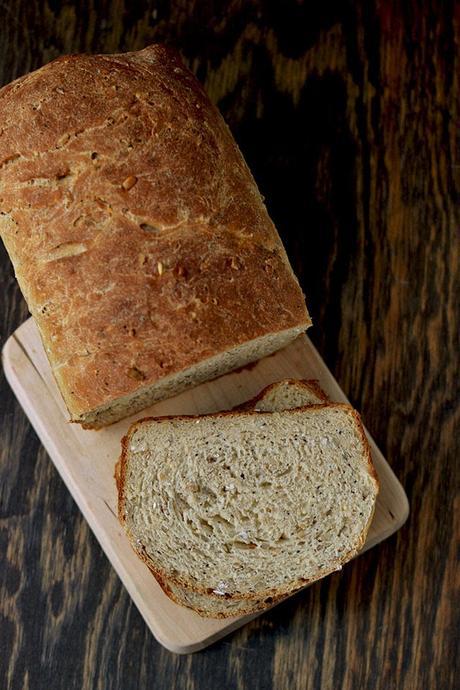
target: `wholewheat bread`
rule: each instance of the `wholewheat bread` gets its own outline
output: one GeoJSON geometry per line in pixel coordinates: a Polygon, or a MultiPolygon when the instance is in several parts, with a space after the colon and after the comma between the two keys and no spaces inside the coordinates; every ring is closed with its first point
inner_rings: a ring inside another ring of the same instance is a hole
{"type": "Polygon", "coordinates": [[[249,410],[273,412],[287,410],[309,405],[326,403],[330,401],[327,396],[321,388],[316,380],[284,379],[267,386],[254,398],[240,405],[234,409],[241,410],[249,410]]]}
{"type": "MultiPolygon", "coordinates": [[[[310,405],[328,403],[329,399],[316,380],[284,379],[267,386],[254,398],[238,406],[236,410],[249,410],[270,412],[287,410],[310,405]]],[[[209,595],[205,595],[198,592],[194,592],[173,582],[162,580],[161,585],[164,591],[175,601],[187,605],[197,611],[208,612],[214,616],[234,616],[247,612],[248,604],[246,600],[216,599],[210,600],[209,595]]],[[[268,604],[263,599],[252,602],[253,610],[262,609],[268,604]]],[[[272,598],[274,603],[285,597],[272,598]]]]}
{"type": "Polygon", "coordinates": [[[227,126],[179,55],[162,45],[152,45],[138,52],[112,55],[78,55],[62,57],[0,89],[0,233],[12,261],[18,282],[39,330],[54,375],[72,419],[88,428],[99,428],[194,385],[244,365],[284,347],[311,324],[304,299],[280,239],[249,170],[227,126]]]}
{"type": "Polygon", "coordinates": [[[356,554],[363,545],[373,513],[378,487],[362,425],[356,412],[347,404],[323,404],[281,412],[234,412],[195,417],[153,418],[133,424],[123,442],[119,482],[119,516],[136,551],[147,564],[169,597],[205,616],[225,617],[257,611],[337,569],[356,554]]]}
{"type": "MultiPolygon", "coordinates": [[[[328,398],[316,380],[284,379],[267,386],[255,397],[233,408],[238,411],[251,410],[272,412],[293,409],[298,407],[329,402],[328,398]]],[[[119,489],[121,459],[116,463],[114,476],[116,481],[117,486],[119,489]]]]}

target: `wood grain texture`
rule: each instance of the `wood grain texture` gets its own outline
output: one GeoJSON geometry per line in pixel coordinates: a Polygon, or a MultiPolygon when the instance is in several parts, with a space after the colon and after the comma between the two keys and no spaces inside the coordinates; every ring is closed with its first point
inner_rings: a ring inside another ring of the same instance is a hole
{"type": "MultiPolygon", "coordinates": [[[[162,2],[1,0],[0,79],[2,84],[65,52],[137,49],[161,39],[178,47],[228,121],[256,177],[306,293],[315,325],[310,334],[347,395],[364,414],[365,421],[408,492],[412,514],[398,535],[361,557],[347,571],[319,583],[198,656],[175,657],[155,643],[101,552],[6,385],[1,378],[0,649],[0,686],[15,688],[235,688],[452,689],[458,685],[458,534],[458,438],[459,410],[458,343],[460,146],[458,135],[460,16],[454,2],[294,2],[162,2]]],[[[2,343],[27,315],[3,249],[0,280],[2,343]]]]}

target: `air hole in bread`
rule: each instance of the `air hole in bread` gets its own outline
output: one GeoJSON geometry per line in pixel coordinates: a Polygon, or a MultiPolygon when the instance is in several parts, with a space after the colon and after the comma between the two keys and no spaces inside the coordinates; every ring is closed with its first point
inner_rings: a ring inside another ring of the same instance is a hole
{"type": "Polygon", "coordinates": [[[135,366],[134,366],[130,368],[126,371],[128,377],[134,380],[140,381],[145,379],[146,378],[146,374],[135,366]]]}
{"type": "Polygon", "coordinates": [[[219,524],[227,526],[227,525],[231,526],[232,524],[230,521],[219,515],[215,515],[214,518],[215,522],[216,522],[219,524]]]}
{"type": "Polygon", "coordinates": [[[160,229],[148,223],[141,223],[140,226],[141,229],[147,232],[155,233],[159,233],[160,231],[160,229]]]}
{"type": "Polygon", "coordinates": [[[200,518],[200,523],[205,532],[212,533],[213,531],[213,527],[209,522],[205,520],[200,518]]]}
{"type": "Polygon", "coordinates": [[[234,541],[233,543],[233,547],[240,550],[252,550],[256,548],[256,544],[254,543],[247,543],[239,541],[234,541]]]}
{"type": "Polygon", "coordinates": [[[52,307],[52,303],[48,303],[41,306],[38,311],[43,315],[45,316],[49,315],[52,307]]]}

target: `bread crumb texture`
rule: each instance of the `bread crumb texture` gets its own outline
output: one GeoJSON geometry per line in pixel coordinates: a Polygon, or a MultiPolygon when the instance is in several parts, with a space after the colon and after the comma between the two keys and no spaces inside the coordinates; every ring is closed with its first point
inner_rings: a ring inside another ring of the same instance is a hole
{"type": "Polygon", "coordinates": [[[223,606],[216,604],[214,615],[234,615],[252,608],[247,601],[253,599],[253,608],[263,607],[341,566],[361,548],[373,513],[378,487],[369,463],[368,448],[359,419],[352,409],[344,405],[318,405],[288,412],[219,415],[204,417],[146,421],[133,427],[126,441],[125,471],[121,505],[123,521],[136,549],[166,584],[168,593],[184,604],[213,616],[213,599],[225,599],[223,606]]]}

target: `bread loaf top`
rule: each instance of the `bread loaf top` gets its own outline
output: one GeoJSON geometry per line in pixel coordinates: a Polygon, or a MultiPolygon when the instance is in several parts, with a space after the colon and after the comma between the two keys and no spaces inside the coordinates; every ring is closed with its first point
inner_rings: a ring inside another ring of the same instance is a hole
{"type": "Polygon", "coordinates": [[[0,90],[0,232],[11,257],[24,296],[36,322],[58,383],[72,418],[252,339],[300,326],[307,328],[310,322],[302,294],[279,237],[269,217],[255,183],[223,119],[176,53],[156,44],[136,53],[92,56],[86,55],[62,57],[0,90]]]}

